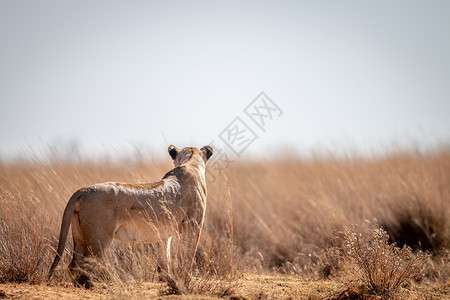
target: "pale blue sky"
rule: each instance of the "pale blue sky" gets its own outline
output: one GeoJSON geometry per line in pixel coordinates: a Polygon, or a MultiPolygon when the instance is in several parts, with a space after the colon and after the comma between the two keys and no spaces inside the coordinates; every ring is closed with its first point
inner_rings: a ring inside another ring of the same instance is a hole
{"type": "Polygon", "coordinates": [[[265,132],[255,130],[259,137],[248,149],[247,153],[256,153],[264,147],[278,148],[287,145],[303,151],[322,147],[367,149],[384,147],[393,142],[403,145],[413,143],[426,147],[437,141],[446,143],[450,142],[450,1],[442,1],[135,1],[2,1],[0,7],[0,157],[6,157],[31,148],[35,151],[76,141],[87,153],[107,151],[120,154],[135,146],[146,146],[165,153],[168,144],[201,146],[213,140],[220,144],[218,136],[229,123],[238,116],[247,122],[243,109],[263,90],[283,111],[282,116],[271,121],[265,132]]]}

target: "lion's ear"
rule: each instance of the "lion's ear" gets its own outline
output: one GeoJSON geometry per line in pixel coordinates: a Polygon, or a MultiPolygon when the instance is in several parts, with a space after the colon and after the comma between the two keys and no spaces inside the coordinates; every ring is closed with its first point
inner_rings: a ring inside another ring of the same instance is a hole
{"type": "Polygon", "coordinates": [[[169,154],[173,160],[175,160],[179,152],[179,149],[173,145],[170,145],[168,149],[169,154]]]}
{"type": "Polygon", "coordinates": [[[212,156],[214,151],[212,147],[208,145],[203,147],[200,150],[202,151],[203,157],[205,161],[205,164],[211,156],[212,156]]]}

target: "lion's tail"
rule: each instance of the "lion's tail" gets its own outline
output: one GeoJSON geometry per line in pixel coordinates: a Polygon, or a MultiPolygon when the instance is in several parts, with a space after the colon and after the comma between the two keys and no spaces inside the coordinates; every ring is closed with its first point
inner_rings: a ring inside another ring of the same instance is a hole
{"type": "Polygon", "coordinates": [[[72,218],[74,214],[76,205],[82,195],[82,191],[78,191],[72,195],[65,208],[62,220],[61,228],[60,232],[58,248],[57,249],[57,253],[53,262],[50,268],[47,279],[48,281],[52,278],[53,273],[61,259],[65,246],[72,218]]]}

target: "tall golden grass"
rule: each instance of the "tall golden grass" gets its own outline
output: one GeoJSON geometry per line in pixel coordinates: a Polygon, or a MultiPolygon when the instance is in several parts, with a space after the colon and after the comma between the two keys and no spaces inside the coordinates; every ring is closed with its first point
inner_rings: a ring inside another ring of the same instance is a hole
{"type": "MultiPolygon", "coordinates": [[[[438,255],[450,247],[450,150],[446,148],[425,153],[417,151],[402,151],[374,157],[351,156],[343,158],[325,156],[308,158],[281,153],[272,159],[241,160],[231,164],[227,170],[212,170],[208,174],[208,201],[205,225],[196,259],[196,270],[191,273],[204,281],[185,280],[185,291],[210,289],[209,280],[229,279],[240,272],[282,272],[307,277],[320,276],[325,268],[338,267],[326,250],[341,246],[344,226],[358,225],[363,231],[375,224],[381,225],[389,234],[392,240],[401,246],[405,243],[414,248],[422,248],[438,255]]],[[[63,210],[68,199],[78,188],[95,183],[109,181],[132,182],[158,181],[172,166],[169,156],[161,161],[140,155],[129,159],[115,160],[110,158],[96,159],[77,158],[69,160],[56,157],[41,159],[30,157],[0,163],[0,281],[31,282],[43,281],[54,256],[63,210]]],[[[98,274],[98,282],[112,280],[125,284],[130,280],[155,280],[155,255],[161,252],[156,245],[135,245],[115,243],[107,255],[107,260],[98,274]]],[[[72,246],[68,243],[63,261],[54,276],[54,282],[67,282],[71,280],[66,270],[72,246]]],[[[226,285],[215,293],[226,293],[226,285]]]]}

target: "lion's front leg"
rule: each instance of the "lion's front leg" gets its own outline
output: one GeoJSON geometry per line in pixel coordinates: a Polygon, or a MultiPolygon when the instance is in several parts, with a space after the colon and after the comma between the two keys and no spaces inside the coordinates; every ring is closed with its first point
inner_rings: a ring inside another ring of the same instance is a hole
{"type": "Polygon", "coordinates": [[[195,258],[196,251],[197,251],[201,233],[203,225],[203,220],[191,220],[186,225],[183,232],[181,237],[183,250],[185,258],[187,261],[187,269],[191,273],[194,266],[195,258]]]}
{"type": "Polygon", "coordinates": [[[161,239],[159,243],[159,247],[153,248],[156,256],[157,270],[159,281],[166,281],[167,278],[172,276],[171,265],[171,255],[172,237],[168,237],[170,238],[165,238],[161,239]]]}
{"type": "Polygon", "coordinates": [[[172,249],[172,237],[170,237],[161,242],[161,250],[158,256],[158,273],[159,281],[166,283],[169,289],[168,293],[173,294],[182,294],[178,281],[173,275],[172,268],[173,268],[172,263],[171,255],[172,249]]]}

